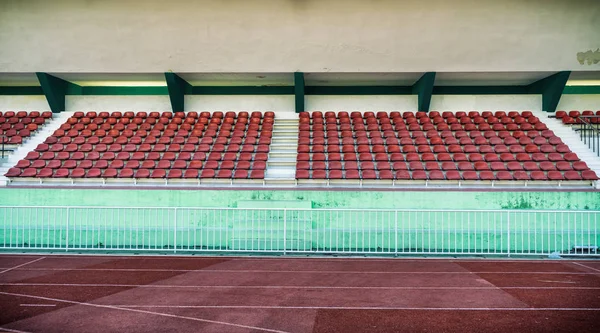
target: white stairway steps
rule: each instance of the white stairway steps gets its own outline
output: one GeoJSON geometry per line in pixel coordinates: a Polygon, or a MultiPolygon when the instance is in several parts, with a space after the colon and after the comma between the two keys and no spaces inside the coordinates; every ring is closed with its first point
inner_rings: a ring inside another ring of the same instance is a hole
{"type": "MultiPolygon", "coordinates": [[[[595,172],[600,177],[600,158],[589,148],[581,140],[579,134],[573,130],[570,126],[564,125],[560,119],[552,118],[548,118],[549,113],[541,111],[534,111],[533,113],[545,123],[549,129],[553,131],[557,136],[561,138],[564,143],[568,145],[571,150],[583,161],[587,164],[589,168],[595,172]]],[[[600,188],[600,181],[596,181],[596,188],[600,188]]]]}
{"type": "Polygon", "coordinates": [[[17,162],[25,157],[29,152],[34,150],[39,144],[44,142],[46,138],[52,135],[62,124],[66,122],[68,118],[72,116],[73,112],[62,112],[57,114],[53,114],[53,118],[45,123],[41,128],[30,137],[12,153],[5,163],[0,164],[0,186],[4,186],[8,184],[8,179],[4,175],[10,168],[17,164],[17,162]]]}
{"type": "Polygon", "coordinates": [[[285,180],[294,181],[295,177],[297,152],[298,132],[298,127],[299,121],[297,117],[293,119],[282,119],[276,117],[274,121],[273,132],[270,148],[269,157],[267,161],[267,167],[265,173],[265,180],[285,180]]]}

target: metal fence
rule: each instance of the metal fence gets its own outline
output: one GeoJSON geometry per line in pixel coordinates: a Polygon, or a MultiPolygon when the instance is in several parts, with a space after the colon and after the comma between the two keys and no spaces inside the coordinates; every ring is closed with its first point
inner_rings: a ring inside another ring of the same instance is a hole
{"type": "Polygon", "coordinates": [[[576,130],[580,133],[580,138],[588,147],[591,150],[598,156],[600,156],[600,116],[580,116],[579,118],[581,122],[580,126],[576,130]]]}
{"type": "Polygon", "coordinates": [[[191,252],[266,253],[384,255],[427,254],[505,255],[545,255],[556,253],[563,255],[598,255],[600,211],[496,210],[413,210],[320,209],[171,208],[90,207],[0,207],[0,250],[73,251],[149,251],[170,253],[191,252]]]}

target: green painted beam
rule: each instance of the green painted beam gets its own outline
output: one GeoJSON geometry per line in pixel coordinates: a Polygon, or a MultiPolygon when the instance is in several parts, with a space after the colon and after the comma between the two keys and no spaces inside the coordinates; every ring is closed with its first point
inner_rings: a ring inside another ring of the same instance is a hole
{"type": "Polygon", "coordinates": [[[430,104],[434,86],[435,80],[436,72],[426,72],[412,87],[412,93],[418,95],[418,111],[422,111],[429,112],[430,104]]]}
{"type": "Polygon", "coordinates": [[[166,72],[165,75],[169,95],[173,112],[184,111],[184,104],[185,94],[189,94],[192,90],[192,86],[186,81],[176,74],[171,72],[166,72]]]}
{"type": "Polygon", "coordinates": [[[564,90],[563,91],[563,95],[566,94],[600,94],[600,86],[565,86],[564,90]]]}
{"type": "Polygon", "coordinates": [[[294,86],[193,86],[189,94],[194,95],[290,95],[294,94],[294,86]]]}
{"type": "Polygon", "coordinates": [[[294,84],[295,106],[295,112],[298,113],[305,111],[305,84],[304,73],[300,72],[294,72],[294,84]]]}
{"type": "Polygon", "coordinates": [[[39,86],[3,86],[1,87],[0,88],[0,95],[43,95],[44,93],[41,87],[39,86]]]}
{"type": "Polygon", "coordinates": [[[72,96],[73,95],[119,95],[123,96],[128,95],[168,95],[168,88],[165,86],[85,86],[81,88],[81,93],[73,92],[72,96]]]}
{"type": "Polygon", "coordinates": [[[433,89],[433,94],[436,95],[508,95],[531,94],[528,90],[526,86],[435,86],[433,89]]]}
{"type": "Polygon", "coordinates": [[[36,74],[40,83],[42,91],[46,98],[48,102],[50,108],[52,112],[57,113],[65,110],[65,97],[68,90],[77,90],[80,88],[79,86],[59,78],[46,73],[41,72],[37,72],[36,74]]]}
{"type": "Polygon", "coordinates": [[[305,86],[305,95],[408,95],[412,94],[412,88],[409,86],[305,86]]]}
{"type": "Polygon", "coordinates": [[[526,87],[532,93],[542,94],[542,110],[547,112],[554,113],[562,95],[571,72],[569,71],[562,71],[557,73],[535,82],[526,87]]]}

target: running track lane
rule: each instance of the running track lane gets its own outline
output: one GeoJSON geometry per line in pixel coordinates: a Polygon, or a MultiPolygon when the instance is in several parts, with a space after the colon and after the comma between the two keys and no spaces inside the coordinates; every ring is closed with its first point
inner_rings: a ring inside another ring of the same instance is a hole
{"type": "Polygon", "coordinates": [[[57,256],[2,255],[0,259],[0,332],[142,332],[153,331],[210,332],[414,332],[430,331],[463,332],[522,332],[600,332],[600,261],[534,260],[425,259],[291,258],[183,257],[57,256]]]}

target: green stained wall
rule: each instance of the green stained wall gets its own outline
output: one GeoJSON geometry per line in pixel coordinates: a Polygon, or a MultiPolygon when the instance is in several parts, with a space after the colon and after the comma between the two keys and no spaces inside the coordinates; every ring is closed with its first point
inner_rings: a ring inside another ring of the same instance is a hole
{"type": "Polygon", "coordinates": [[[68,249],[147,249],[163,251],[179,250],[272,251],[290,250],[304,252],[457,253],[568,253],[576,246],[597,246],[600,242],[600,192],[540,192],[394,191],[309,191],[193,190],[43,189],[9,189],[0,189],[0,248],[68,249]],[[14,208],[10,206],[93,206],[97,208],[14,208]],[[509,209],[514,211],[496,212],[476,211],[487,209],[509,209]],[[393,209],[423,209],[423,211],[394,211],[393,209]],[[567,212],[530,211],[559,209],[567,212]],[[175,207],[204,207],[188,209],[172,209],[175,207]],[[449,210],[431,212],[427,209],[449,210]],[[254,211],[245,208],[263,208],[254,211]],[[113,206],[125,208],[101,208],[113,206]],[[140,209],[127,207],[149,207],[140,209]],[[452,211],[458,209],[474,211],[452,211]],[[240,209],[219,209],[228,207],[240,209]],[[362,210],[379,208],[383,210],[362,210]]]}
{"type": "Polygon", "coordinates": [[[244,202],[241,206],[248,207],[248,201],[257,200],[262,208],[264,201],[273,201],[272,208],[289,208],[298,207],[293,201],[312,202],[312,208],[388,208],[437,209],[567,209],[600,210],[600,192],[482,192],[460,191],[318,191],[292,190],[158,190],[126,189],[20,189],[2,188],[0,192],[0,206],[112,206],[135,207],[238,207],[238,203],[244,202]]]}

